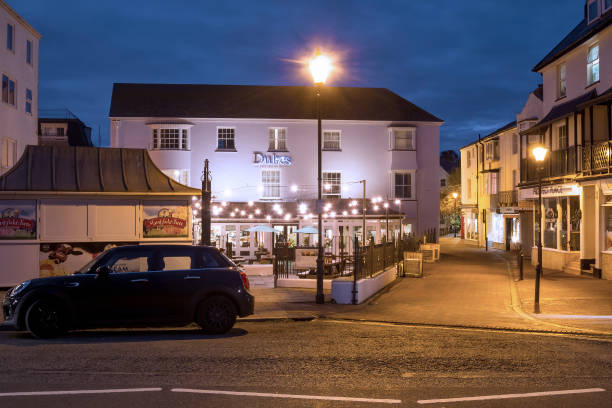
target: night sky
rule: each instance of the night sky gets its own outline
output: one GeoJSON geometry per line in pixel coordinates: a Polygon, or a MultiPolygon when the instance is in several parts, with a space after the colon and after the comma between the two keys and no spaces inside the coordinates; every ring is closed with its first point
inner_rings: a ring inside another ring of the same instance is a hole
{"type": "Polygon", "coordinates": [[[332,74],[328,82],[332,85],[388,88],[446,121],[441,131],[441,149],[456,149],[515,119],[530,92],[542,79],[530,70],[582,19],[584,0],[488,0],[266,1],[103,0],[6,0],[10,6],[41,33],[39,79],[39,109],[68,108],[93,129],[94,144],[99,145],[97,128],[101,127],[101,145],[109,144],[108,113],[113,82],[191,83],[278,85],[309,85],[312,81],[298,61],[312,53],[317,45],[336,54],[342,69],[332,74]]]}

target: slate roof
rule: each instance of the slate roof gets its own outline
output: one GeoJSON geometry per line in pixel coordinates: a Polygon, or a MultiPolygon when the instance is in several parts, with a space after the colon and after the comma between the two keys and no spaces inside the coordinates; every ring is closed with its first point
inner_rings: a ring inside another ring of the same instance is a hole
{"type": "Polygon", "coordinates": [[[503,126],[489,134],[483,137],[479,140],[472,142],[466,145],[461,147],[459,150],[461,150],[468,147],[480,142],[483,142],[505,131],[517,126],[517,124],[516,120],[513,121],[503,126]]]}
{"type": "Polygon", "coordinates": [[[61,146],[38,146],[28,145],[20,159],[14,167],[0,177],[0,191],[42,191],[130,193],[151,193],[200,194],[200,190],[177,183],[156,167],[145,149],[109,148],[61,146]]]}
{"type": "Polygon", "coordinates": [[[534,72],[538,72],[547,65],[548,65],[575,48],[594,35],[609,26],[612,22],[612,12],[609,11],[603,15],[595,22],[588,24],[586,17],[566,36],[531,70],[534,72]]]}
{"type": "Polygon", "coordinates": [[[553,107],[548,114],[532,127],[523,132],[527,134],[537,133],[542,128],[555,121],[563,118],[572,114],[578,110],[578,106],[587,103],[597,96],[596,90],[593,90],[578,97],[553,107]]]}
{"type": "MultiPolygon", "coordinates": [[[[315,92],[313,86],[264,86],[242,85],[168,84],[142,84],[114,83],[113,89],[109,117],[170,117],[193,118],[251,118],[274,119],[316,119],[315,92]]],[[[332,120],[414,121],[443,122],[440,119],[385,88],[330,87],[326,86],[321,93],[321,110],[323,119],[332,120]]]]}

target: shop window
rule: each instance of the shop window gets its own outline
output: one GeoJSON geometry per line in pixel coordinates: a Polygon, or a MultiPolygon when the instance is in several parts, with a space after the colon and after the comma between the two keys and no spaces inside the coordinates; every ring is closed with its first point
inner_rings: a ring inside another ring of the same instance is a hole
{"type": "Polygon", "coordinates": [[[567,210],[568,204],[568,199],[565,197],[559,199],[561,213],[560,226],[560,248],[558,249],[564,250],[568,250],[568,208],[567,210]]]}
{"type": "MultiPolygon", "coordinates": [[[[234,225],[227,225],[225,226],[226,236],[226,243],[228,242],[232,244],[232,246],[236,246],[236,226],[234,225]]],[[[228,255],[232,255],[234,254],[230,254],[228,255]]]]}
{"type": "Polygon", "coordinates": [[[548,198],[544,200],[544,237],[543,246],[547,248],[557,249],[557,241],[558,219],[557,198],[548,198]]]}
{"type": "Polygon", "coordinates": [[[570,251],[580,251],[580,237],[581,219],[580,200],[578,196],[571,196],[569,200],[569,209],[570,245],[570,251]]]}
{"type": "Polygon", "coordinates": [[[322,196],[325,198],[341,198],[341,172],[323,172],[322,176],[323,180],[323,189],[322,196]]]}

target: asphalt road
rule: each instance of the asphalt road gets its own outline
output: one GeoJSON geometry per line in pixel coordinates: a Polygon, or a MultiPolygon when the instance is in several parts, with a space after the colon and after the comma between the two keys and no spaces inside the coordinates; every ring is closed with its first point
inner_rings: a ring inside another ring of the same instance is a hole
{"type": "Polygon", "coordinates": [[[363,406],[502,407],[602,407],[612,405],[612,342],[574,337],[475,330],[464,330],[316,320],[308,322],[239,322],[227,336],[204,336],[194,329],[93,331],[72,333],[64,338],[46,341],[34,340],[25,333],[0,332],[0,407],[200,407],[204,406],[347,407],[363,406]],[[523,396],[519,398],[448,402],[433,402],[428,400],[572,390],[590,390],[575,394],[523,396]],[[80,393],[49,395],[8,395],[16,393],[64,392],[70,390],[80,393]]]}

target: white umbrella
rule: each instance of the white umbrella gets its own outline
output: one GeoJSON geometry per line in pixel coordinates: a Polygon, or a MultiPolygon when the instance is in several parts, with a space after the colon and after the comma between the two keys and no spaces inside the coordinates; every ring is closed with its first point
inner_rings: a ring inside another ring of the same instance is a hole
{"type": "Polygon", "coordinates": [[[313,234],[317,234],[318,232],[318,230],[313,226],[307,226],[305,227],[304,227],[295,231],[296,233],[313,234]]]}
{"type": "Polygon", "coordinates": [[[262,224],[249,228],[248,231],[251,232],[273,232],[278,233],[280,232],[271,227],[267,225],[262,224]]]}

